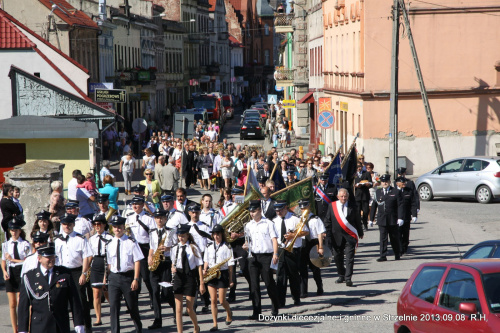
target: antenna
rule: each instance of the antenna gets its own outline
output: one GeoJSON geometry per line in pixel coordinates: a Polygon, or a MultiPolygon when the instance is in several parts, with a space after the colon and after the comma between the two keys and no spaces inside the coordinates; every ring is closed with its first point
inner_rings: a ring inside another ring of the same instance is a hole
{"type": "Polygon", "coordinates": [[[450,231],[454,240],[456,246],[459,254],[460,259],[462,259],[462,255],[460,251],[459,247],[454,236],[452,229],[450,227],[450,231]]]}

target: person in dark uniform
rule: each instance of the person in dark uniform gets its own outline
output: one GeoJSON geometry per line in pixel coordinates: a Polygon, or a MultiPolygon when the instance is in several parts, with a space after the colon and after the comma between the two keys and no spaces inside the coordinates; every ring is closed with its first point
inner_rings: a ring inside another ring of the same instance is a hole
{"type": "Polygon", "coordinates": [[[201,253],[190,233],[191,225],[181,224],[177,230],[178,244],[172,248],[171,252],[173,280],[173,291],[175,296],[176,310],[176,318],[177,330],[179,333],[183,332],[183,324],[182,317],[183,301],[184,295],[186,298],[186,305],[188,313],[193,323],[194,328],[194,332],[199,333],[200,329],[194,309],[194,298],[199,288],[200,294],[205,294],[205,285],[203,279],[203,271],[202,273],[203,259],[201,253]]]}
{"type": "Polygon", "coordinates": [[[68,306],[72,309],[72,317],[76,333],[84,333],[84,322],[81,303],[78,290],[73,279],[71,271],[62,266],[55,266],[56,254],[54,243],[48,243],[38,249],[38,256],[39,264],[36,269],[28,271],[21,282],[19,304],[18,332],[47,332],[70,333],[70,326],[68,306]]]}
{"type": "Polygon", "coordinates": [[[406,178],[406,174],[407,168],[401,167],[397,170],[398,177],[404,177],[406,180],[406,184],[405,187],[413,191],[416,199],[417,205],[417,213],[419,209],[420,211],[420,198],[415,183],[411,180],[407,178],[406,178]]]}
{"type": "Polygon", "coordinates": [[[250,291],[252,299],[253,314],[248,318],[251,320],[258,320],[262,310],[261,304],[260,281],[261,276],[265,284],[272,303],[272,315],[277,317],[279,309],[279,301],[276,286],[271,268],[271,262],[275,267],[278,263],[278,246],[276,229],[273,222],[262,216],[261,200],[251,200],[248,208],[252,220],[245,225],[245,234],[249,241],[244,244],[252,256],[248,258],[249,264],[250,282],[250,291]]]}
{"type": "Polygon", "coordinates": [[[141,249],[135,240],[125,235],[125,224],[127,219],[117,216],[113,216],[109,222],[113,227],[114,237],[108,245],[106,254],[109,273],[108,277],[105,276],[105,282],[109,281],[108,288],[110,308],[110,314],[111,332],[116,333],[120,332],[120,308],[122,295],[125,301],[137,333],[142,333],[142,325],[138,305],[138,292],[140,271],[143,258],[143,254],[141,249]]]}
{"type": "MultiPolygon", "coordinates": [[[[301,288],[301,298],[305,298],[308,297],[308,267],[313,273],[313,277],[316,283],[317,289],[317,296],[323,295],[324,291],[320,268],[314,265],[310,260],[310,250],[316,246],[318,254],[322,256],[324,254],[323,249],[323,244],[326,231],[323,221],[317,216],[311,213],[309,215],[307,224],[309,229],[309,233],[305,238],[305,245],[301,252],[300,266],[301,288]]],[[[305,209],[310,209],[310,201],[307,199],[301,199],[299,202],[299,207],[303,213],[305,209]]]]}
{"type": "Polygon", "coordinates": [[[99,214],[93,219],[92,223],[94,227],[95,233],[89,240],[89,242],[92,252],[92,258],[90,270],[90,283],[92,290],[94,308],[96,315],[96,322],[94,322],[94,326],[98,326],[102,325],[101,314],[101,298],[104,292],[105,298],[109,301],[108,292],[103,290],[103,286],[100,284],[104,282],[104,275],[107,269],[106,264],[106,251],[108,245],[114,237],[107,232],[108,227],[105,215],[99,214]]]}
{"type": "Polygon", "coordinates": [[[150,278],[150,272],[148,268],[147,258],[149,254],[150,245],[149,244],[150,239],[149,234],[152,229],[156,228],[156,225],[152,216],[144,210],[145,200],[143,196],[135,196],[132,200],[132,206],[133,212],[126,215],[127,222],[126,223],[130,228],[132,235],[131,235],[140,247],[144,257],[141,262],[141,269],[138,293],[140,293],[142,280],[144,280],[144,282],[148,291],[150,300],[150,308],[153,308],[153,293],[150,278]]]}
{"type": "Polygon", "coordinates": [[[261,193],[263,198],[261,200],[261,208],[262,214],[266,219],[270,220],[274,219],[275,216],[276,218],[276,212],[274,208],[274,204],[275,202],[271,197],[270,199],[271,191],[268,186],[261,188],[261,193]]]}
{"type": "MultiPolygon", "coordinates": [[[[154,215],[155,221],[157,228],[150,230],[150,247],[148,259],[148,265],[152,267],[156,251],[160,251],[165,259],[159,262],[158,267],[150,272],[150,279],[153,290],[153,299],[154,321],[152,325],[147,328],[150,329],[157,329],[162,327],[161,300],[161,287],[158,282],[170,282],[171,274],[170,270],[171,262],[170,258],[167,254],[168,237],[169,237],[171,231],[165,227],[167,220],[167,212],[163,210],[158,210],[154,215]],[[163,245],[159,246],[162,241],[163,245]]],[[[168,300],[173,310],[175,310],[175,306],[173,298],[173,293],[168,300]]]]}
{"type": "Polygon", "coordinates": [[[265,184],[266,182],[269,178],[261,175],[258,175],[257,178],[256,178],[259,184],[259,189],[262,190],[262,188],[266,186],[265,184]]]}
{"type": "Polygon", "coordinates": [[[418,197],[412,189],[406,188],[407,179],[404,177],[400,177],[396,179],[397,189],[398,187],[402,194],[404,215],[403,220],[404,221],[403,225],[399,227],[399,231],[401,239],[401,255],[406,254],[408,249],[409,244],[410,224],[416,222],[417,218],[417,205],[418,207],[417,197],[418,197]]]}
{"type": "Polygon", "coordinates": [[[212,230],[214,242],[207,247],[204,254],[204,264],[203,275],[206,275],[207,271],[214,266],[228,259],[231,259],[219,268],[220,273],[220,277],[216,277],[207,282],[211,300],[211,308],[214,326],[209,331],[218,331],[217,318],[218,313],[217,304],[217,299],[225,310],[227,315],[226,321],[226,325],[230,325],[232,322],[232,312],[226,299],[227,288],[233,285],[232,276],[232,271],[234,267],[233,253],[230,246],[226,242],[224,228],[220,225],[216,225],[212,230]]]}
{"type": "Polygon", "coordinates": [[[338,190],[337,198],[339,199],[331,204],[329,208],[325,220],[327,235],[332,241],[331,245],[332,251],[339,276],[336,283],[346,283],[347,286],[353,286],[352,280],[354,261],[355,250],[358,243],[358,239],[362,239],[364,235],[360,219],[359,211],[356,207],[352,207],[348,199],[349,194],[347,189],[343,188],[338,190]],[[344,254],[345,256],[345,267],[344,264],[344,254]]]}
{"type": "MultiPolygon", "coordinates": [[[[231,244],[232,249],[234,258],[240,258],[238,262],[242,273],[250,286],[250,277],[248,267],[248,253],[243,247],[245,241],[244,237],[244,233],[239,233],[231,232],[231,238],[235,240],[231,244]]],[[[232,281],[234,282],[230,289],[228,297],[228,302],[233,302],[237,299],[235,294],[237,285],[237,276],[235,266],[232,272],[232,281]]],[[[237,195],[241,195],[245,192],[243,188],[234,187],[232,190],[233,202],[234,207],[232,207],[228,214],[237,207],[235,200],[237,195]]]]}
{"type": "Polygon", "coordinates": [[[292,252],[289,252],[285,249],[296,235],[296,231],[301,221],[301,219],[288,210],[288,206],[286,200],[276,200],[274,207],[277,212],[277,216],[273,220],[277,234],[279,249],[279,259],[277,273],[277,290],[280,308],[285,307],[286,302],[287,280],[289,280],[290,288],[293,300],[295,305],[300,305],[300,279],[299,272],[302,242],[302,237],[310,234],[307,225],[303,226],[302,231],[298,235],[293,245],[292,252]]]}
{"type": "Polygon", "coordinates": [[[372,178],[370,173],[366,171],[363,171],[363,164],[358,162],[357,167],[357,172],[355,175],[354,184],[354,189],[356,205],[360,214],[362,213],[362,221],[364,228],[364,230],[368,230],[369,204],[371,198],[369,190],[372,186],[372,178]]]}
{"type": "Polygon", "coordinates": [[[335,185],[328,183],[329,178],[329,174],[324,173],[319,176],[319,181],[317,185],[314,189],[315,200],[316,208],[316,214],[323,222],[329,207],[336,197],[337,193],[337,189],[335,185]]]}
{"type": "Polygon", "coordinates": [[[83,309],[83,315],[86,331],[91,332],[92,324],[90,312],[90,304],[87,296],[86,285],[86,278],[89,271],[89,266],[92,254],[92,251],[87,240],[83,235],[79,234],[73,230],[75,223],[76,215],[66,215],[61,221],[61,233],[55,237],[56,259],[56,265],[68,268],[71,272],[80,294],[80,298],[83,309]]]}
{"type": "Polygon", "coordinates": [[[400,245],[399,226],[403,225],[403,219],[404,215],[402,195],[401,191],[395,188],[390,186],[390,175],[386,174],[379,178],[383,189],[377,189],[370,214],[370,219],[369,223],[371,227],[378,208],[377,221],[377,225],[379,226],[380,238],[380,256],[377,260],[378,262],[387,261],[387,250],[388,236],[389,236],[396,260],[400,260],[400,245]]]}
{"type": "Polygon", "coordinates": [[[293,170],[288,170],[287,173],[287,178],[285,182],[286,186],[290,186],[296,183],[295,174],[295,169],[293,170]]]}
{"type": "Polygon", "coordinates": [[[38,260],[37,249],[44,245],[48,243],[49,238],[49,234],[39,231],[36,232],[31,234],[32,242],[32,246],[33,252],[26,257],[23,263],[21,274],[21,277],[23,277],[25,273],[31,270],[36,269],[39,263],[38,260]]]}
{"type": "Polygon", "coordinates": [[[2,260],[1,265],[3,273],[3,278],[5,282],[5,289],[7,294],[9,305],[11,322],[14,333],[18,332],[16,329],[18,320],[17,313],[17,309],[19,293],[21,282],[21,273],[24,261],[31,251],[31,247],[29,242],[25,240],[26,236],[25,231],[21,228],[26,224],[21,217],[14,216],[8,224],[8,231],[11,238],[2,244],[2,260]]]}

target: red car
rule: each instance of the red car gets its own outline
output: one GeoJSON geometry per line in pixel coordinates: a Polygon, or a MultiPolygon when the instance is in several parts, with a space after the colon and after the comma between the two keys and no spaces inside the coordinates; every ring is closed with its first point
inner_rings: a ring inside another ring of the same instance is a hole
{"type": "Polygon", "coordinates": [[[397,315],[394,329],[394,333],[423,332],[455,333],[488,332],[500,332],[500,260],[494,259],[468,260],[446,262],[422,263],[414,272],[402,291],[397,304],[397,315]]]}

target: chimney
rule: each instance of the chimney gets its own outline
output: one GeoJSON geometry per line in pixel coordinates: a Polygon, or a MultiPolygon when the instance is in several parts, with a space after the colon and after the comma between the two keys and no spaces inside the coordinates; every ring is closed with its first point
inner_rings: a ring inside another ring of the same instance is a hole
{"type": "Polygon", "coordinates": [[[106,2],[106,0],[99,0],[99,18],[104,21],[105,20],[107,19],[106,2]]]}

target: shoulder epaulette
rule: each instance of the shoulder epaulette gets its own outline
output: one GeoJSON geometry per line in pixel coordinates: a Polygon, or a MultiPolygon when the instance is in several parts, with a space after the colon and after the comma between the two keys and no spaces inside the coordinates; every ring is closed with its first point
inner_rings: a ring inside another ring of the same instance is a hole
{"type": "Polygon", "coordinates": [[[126,215],[127,217],[132,215],[136,213],[134,212],[130,212],[132,213],[129,213],[126,215]]]}
{"type": "Polygon", "coordinates": [[[152,215],[148,212],[146,210],[144,215],[149,216],[147,217],[152,217],[152,215]]]}
{"type": "Polygon", "coordinates": [[[37,254],[37,252],[33,253],[32,253],[25,257],[26,258],[27,258],[34,255],[35,254],[37,254]]]}
{"type": "Polygon", "coordinates": [[[153,233],[151,232],[158,230],[157,228],[153,228],[149,230],[149,233],[153,233]]]}
{"type": "Polygon", "coordinates": [[[61,239],[62,239],[62,234],[57,234],[59,235],[54,236],[54,238],[61,239]]]}
{"type": "Polygon", "coordinates": [[[135,243],[136,243],[136,239],[130,236],[129,235],[128,239],[135,243]]]}
{"type": "Polygon", "coordinates": [[[81,238],[84,239],[85,239],[85,236],[82,235],[78,233],[76,233],[76,236],[81,238]]]}

